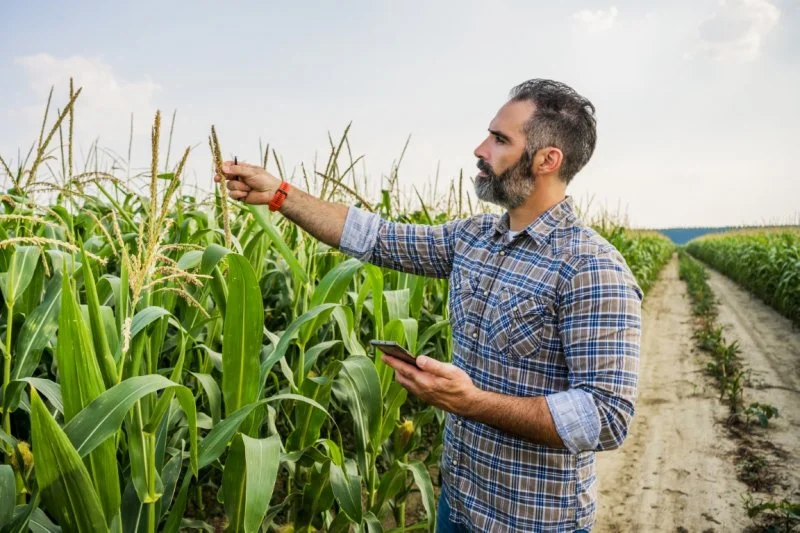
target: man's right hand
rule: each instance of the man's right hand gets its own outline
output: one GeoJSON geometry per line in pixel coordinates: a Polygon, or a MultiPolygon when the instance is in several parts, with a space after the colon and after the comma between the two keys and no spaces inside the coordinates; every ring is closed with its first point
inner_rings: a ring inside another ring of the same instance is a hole
{"type": "Polygon", "coordinates": [[[222,170],[227,176],[214,175],[214,182],[225,180],[231,198],[251,204],[268,204],[281,183],[280,179],[272,175],[261,167],[243,163],[235,164],[231,161],[224,161],[222,170]]]}

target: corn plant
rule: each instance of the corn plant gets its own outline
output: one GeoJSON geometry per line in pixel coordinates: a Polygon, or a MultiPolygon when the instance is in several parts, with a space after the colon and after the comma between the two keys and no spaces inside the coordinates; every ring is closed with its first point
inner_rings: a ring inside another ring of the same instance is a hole
{"type": "MultiPolygon", "coordinates": [[[[0,438],[5,465],[0,466],[0,521],[15,531],[35,530],[148,532],[224,526],[228,531],[382,531],[386,522],[400,530],[408,526],[406,501],[418,491],[426,519],[415,527],[435,529],[435,484],[430,474],[441,453],[443,413],[412,398],[393,380],[392,369],[364,348],[370,338],[394,339],[411,351],[450,361],[451,335],[447,311],[447,281],[387,270],[347,258],[261,206],[244,206],[230,202],[223,183],[209,198],[190,194],[181,179],[192,149],[186,148],[173,166],[162,160],[161,115],[156,113],[151,132],[151,168],[123,181],[107,170],[73,168],[73,104],[81,91],[71,88],[68,103],[49,127],[47,107],[39,140],[14,170],[0,157],[0,168],[10,184],[0,199],[0,327],[3,351],[0,438]]],[[[463,176],[452,189],[445,205],[424,204],[416,211],[398,205],[398,162],[379,201],[373,203],[357,179],[346,130],[339,141],[332,140],[325,166],[301,173],[306,189],[328,200],[353,202],[395,221],[432,224],[474,212],[470,195],[463,196],[463,176]]],[[[653,279],[666,256],[666,246],[626,234],[622,253],[643,279],[653,279]]],[[[287,180],[279,156],[267,146],[259,160],[287,180]]],[[[215,127],[208,144],[219,171],[223,150],[215,127]]],[[[96,145],[91,160],[99,161],[96,145]]]]}
{"type": "Polygon", "coordinates": [[[800,232],[795,228],[766,228],[762,230],[751,230],[711,235],[690,241],[687,246],[687,251],[735,281],[747,289],[794,322],[800,325],[800,232]]]}

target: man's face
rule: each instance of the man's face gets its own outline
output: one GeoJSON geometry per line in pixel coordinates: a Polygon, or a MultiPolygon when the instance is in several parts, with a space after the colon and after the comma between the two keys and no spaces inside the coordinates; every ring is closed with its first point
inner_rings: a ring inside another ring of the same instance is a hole
{"type": "Polygon", "coordinates": [[[490,124],[488,137],[475,149],[474,155],[479,159],[477,166],[480,171],[475,177],[475,191],[479,199],[510,209],[517,207],[528,197],[533,189],[533,177],[531,173],[531,156],[526,149],[526,137],[523,129],[525,123],[534,111],[534,105],[528,101],[510,102],[502,106],[490,124]]]}

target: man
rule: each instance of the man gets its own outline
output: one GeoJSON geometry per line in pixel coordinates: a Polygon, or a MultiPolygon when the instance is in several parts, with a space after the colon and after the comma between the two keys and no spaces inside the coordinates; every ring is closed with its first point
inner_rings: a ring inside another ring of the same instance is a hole
{"type": "MultiPolygon", "coordinates": [[[[619,251],[577,218],[566,186],[591,157],[597,137],[593,105],[568,86],[551,80],[533,79],[516,86],[489,126],[489,134],[475,151],[480,172],[474,179],[477,197],[501,205],[508,211],[502,216],[483,214],[434,226],[395,224],[357,208],[325,202],[296,189],[289,191],[279,211],[324,242],[362,260],[384,267],[450,280],[449,306],[454,340],[452,365],[421,356],[416,367],[385,355],[384,360],[395,369],[395,379],[415,395],[447,412],[441,465],[442,485],[437,531],[590,531],[594,519],[596,502],[595,452],[617,448],[623,441],[634,412],[640,345],[642,292],[619,251]]],[[[225,171],[239,178],[228,182],[231,197],[253,203],[268,203],[280,181],[258,167],[228,165],[225,171]]]]}

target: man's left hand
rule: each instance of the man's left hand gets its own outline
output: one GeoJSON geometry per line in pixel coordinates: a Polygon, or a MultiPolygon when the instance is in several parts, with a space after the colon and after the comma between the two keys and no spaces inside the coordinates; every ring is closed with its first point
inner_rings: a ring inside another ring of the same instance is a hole
{"type": "Polygon", "coordinates": [[[430,404],[449,412],[468,417],[471,408],[478,400],[481,390],[475,386],[467,373],[453,364],[443,363],[426,356],[420,356],[416,357],[417,367],[387,355],[382,355],[382,361],[394,369],[396,381],[413,394],[430,404]]]}

